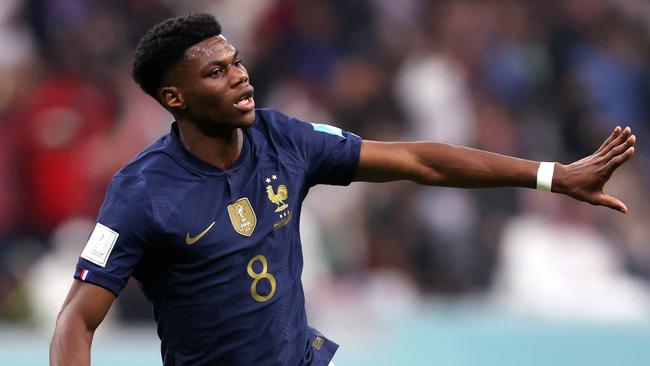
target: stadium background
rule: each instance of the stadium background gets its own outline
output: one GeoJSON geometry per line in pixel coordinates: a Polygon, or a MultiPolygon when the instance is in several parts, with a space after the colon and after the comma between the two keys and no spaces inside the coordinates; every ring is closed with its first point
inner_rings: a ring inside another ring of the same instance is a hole
{"type": "MultiPolygon", "coordinates": [[[[149,26],[168,16],[200,11],[214,13],[223,24],[226,36],[240,49],[256,90],[257,106],[273,107],[310,121],[332,123],[368,139],[439,140],[539,160],[572,161],[593,151],[617,124],[630,124],[639,138],[637,155],[621,169],[606,188],[626,202],[631,213],[625,215],[530,190],[498,189],[475,191],[421,187],[408,183],[370,185],[357,183],[348,188],[318,187],[307,198],[302,225],[305,260],[304,280],[311,322],[342,345],[335,359],[338,365],[641,365],[650,364],[650,256],[648,130],[650,107],[650,3],[644,0],[454,1],[398,0],[184,0],[4,0],[0,6],[0,365],[46,365],[48,344],[58,310],[70,284],[76,260],[91,229],[109,178],[142,147],[169,129],[170,117],[129,79],[134,44],[149,26]]],[[[94,365],[160,365],[157,339],[149,309],[135,283],[130,283],[97,333],[93,348],[94,365]]]]}

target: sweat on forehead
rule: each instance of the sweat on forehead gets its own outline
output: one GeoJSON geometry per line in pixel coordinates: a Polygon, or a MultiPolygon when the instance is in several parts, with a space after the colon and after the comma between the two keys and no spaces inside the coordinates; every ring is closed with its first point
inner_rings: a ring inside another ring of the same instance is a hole
{"type": "Polygon", "coordinates": [[[224,53],[235,52],[235,48],[229,43],[225,36],[221,35],[217,35],[206,39],[194,45],[186,50],[185,55],[185,59],[195,59],[201,57],[217,56],[224,53]]]}

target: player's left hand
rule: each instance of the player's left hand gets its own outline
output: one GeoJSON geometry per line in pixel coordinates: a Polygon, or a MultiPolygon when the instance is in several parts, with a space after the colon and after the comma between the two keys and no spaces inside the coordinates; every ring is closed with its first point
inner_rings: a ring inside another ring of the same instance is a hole
{"type": "Polygon", "coordinates": [[[556,164],[553,181],[552,191],[570,196],[576,199],[596,205],[602,205],[626,213],[628,209],[623,202],[603,192],[603,187],[616,169],[632,157],[635,151],[636,136],[632,132],[629,126],[623,129],[617,126],[612,133],[594,153],[569,165],[556,164]]]}

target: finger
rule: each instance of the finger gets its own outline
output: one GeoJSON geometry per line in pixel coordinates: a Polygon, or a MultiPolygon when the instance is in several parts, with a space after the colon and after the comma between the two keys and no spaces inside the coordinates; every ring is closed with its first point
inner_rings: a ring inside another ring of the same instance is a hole
{"type": "Polygon", "coordinates": [[[628,160],[633,156],[635,152],[635,147],[631,146],[621,154],[611,159],[606,165],[606,169],[608,176],[612,174],[616,169],[628,160]]]}
{"type": "Polygon", "coordinates": [[[603,143],[596,151],[596,153],[599,153],[621,133],[621,128],[620,126],[616,126],[614,130],[609,136],[603,143]]]}
{"type": "Polygon", "coordinates": [[[604,194],[601,194],[597,203],[598,204],[619,211],[623,213],[627,213],[629,211],[628,210],[625,204],[621,201],[617,199],[616,198],[603,193],[604,194]]]}
{"type": "Polygon", "coordinates": [[[617,146],[609,151],[606,155],[605,160],[608,161],[614,157],[618,156],[622,154],[627,151],[628,148],[633,146],[636,142],[636,135],[632,135],[627,138],[623,144],[617,146]]]}
{"type": "Polygon", "coordinates": [[[625,127],[621,133],[612,141],[605,146],[605,147],[600,153],[604,155],[606,154],[614,148],[626,142],[626,141],[629,137],[631,134],[631,130],[629,127],[625,127]]]}

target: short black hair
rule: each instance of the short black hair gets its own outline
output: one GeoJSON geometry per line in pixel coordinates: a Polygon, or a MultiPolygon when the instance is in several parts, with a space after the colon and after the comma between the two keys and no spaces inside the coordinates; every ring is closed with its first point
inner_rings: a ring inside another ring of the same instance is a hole
{"type": "Polygon", "coordinates": [[[207,14],[190,14],[190,15],[166,19],[149,29],[139,42],[135,52],[132,73],[132,77],[146,93],[158,100],[157,91],[168,72],[182,60],[187,49],[208,38],[221,34],[221,26],[214,16],[207,14]]]}

